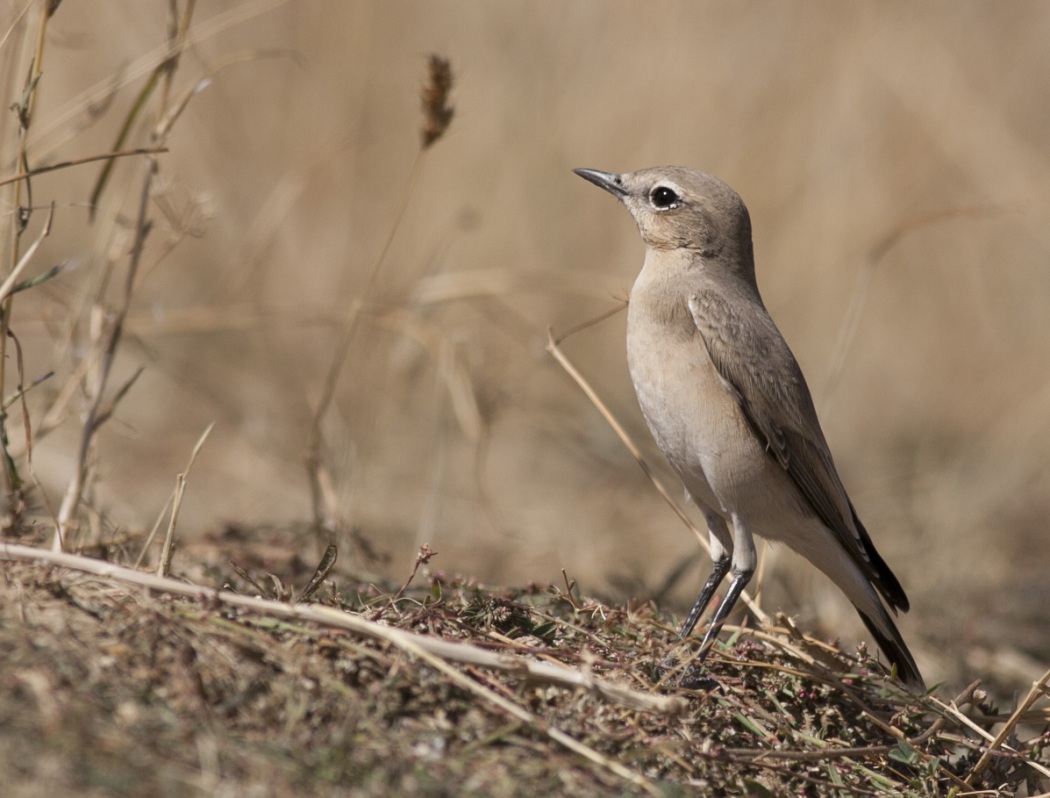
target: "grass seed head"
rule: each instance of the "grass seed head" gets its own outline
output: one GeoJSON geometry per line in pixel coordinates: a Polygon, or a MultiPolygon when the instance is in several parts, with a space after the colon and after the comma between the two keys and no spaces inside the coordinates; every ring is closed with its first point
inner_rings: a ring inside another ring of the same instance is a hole
{"type": "Polygon", "coordinates": [[[421,96],[424,119],[422,130],[422,146],[425,151],[444,135],[450,124],[454,113],[454,108],[448,104],[449,95],[453,84],[453,76],[449,60],[433,53],[429,58],[427,80],[422,90],[421,96]]]}

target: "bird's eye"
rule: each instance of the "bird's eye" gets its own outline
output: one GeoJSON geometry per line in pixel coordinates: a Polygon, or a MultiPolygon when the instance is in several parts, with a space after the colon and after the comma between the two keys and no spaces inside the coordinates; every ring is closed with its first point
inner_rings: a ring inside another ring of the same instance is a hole
{"type": "Polygon", "coordinates": [[[680,198],[677,192],[665,185],[658,185],[650,192],[650,201],[655,208],[659,210],[665,210],[675,207],[679,202],[680,198]]]}

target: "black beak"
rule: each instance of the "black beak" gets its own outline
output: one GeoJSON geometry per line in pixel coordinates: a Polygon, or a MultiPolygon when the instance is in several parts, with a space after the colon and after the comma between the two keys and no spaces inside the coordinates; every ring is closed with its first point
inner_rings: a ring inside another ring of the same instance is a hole
{"type": "Polygon", "coordinates": [[[575,174],[609,192],[619,199],[626,197],[627,191],[623,185],[621,175],[617,174],[604,172],[598,170],[581,168],[573,170],[575,174]]]}

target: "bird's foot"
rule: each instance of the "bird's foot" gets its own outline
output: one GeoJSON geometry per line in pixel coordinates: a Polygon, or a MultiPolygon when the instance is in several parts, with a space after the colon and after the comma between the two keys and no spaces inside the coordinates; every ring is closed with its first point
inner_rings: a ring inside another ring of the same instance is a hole
{"type": "Polygon", "coordinates": [[[709,675],[705,670],[701,663],[694,662],[687,666],[682,672],[678,680],[678,687],[684,689],[710,691],[721,687],[720,683],[709,675]]]}
{"type": "Polygon", "coordinates": [[[696,659],[686,665],[675,658],[674,654],[669,653],[660,661],[653,664],[652,675],[653,681],[668,684],[672,684],[682,689],[695,690],[712,690],[721,686],[719,682],[706,673],[702,659],[696,659]]]}

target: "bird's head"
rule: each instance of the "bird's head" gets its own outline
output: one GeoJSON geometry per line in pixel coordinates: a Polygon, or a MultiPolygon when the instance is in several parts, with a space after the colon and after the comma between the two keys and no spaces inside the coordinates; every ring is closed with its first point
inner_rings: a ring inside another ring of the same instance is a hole
{"type": "Polygon", "coordinates": [[[575,173],[609,192],[624,204],[634,217],[643,240],[649,248],[662,250],[681,249],[694,250],[703,260],[716,260],[737,264],[753,273],[753,255],[749,214],[743,202],[732,188],[707,173],[682,167],[665,166],[618,174],[589,169],[575,169],[575,173]]]}

